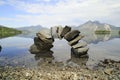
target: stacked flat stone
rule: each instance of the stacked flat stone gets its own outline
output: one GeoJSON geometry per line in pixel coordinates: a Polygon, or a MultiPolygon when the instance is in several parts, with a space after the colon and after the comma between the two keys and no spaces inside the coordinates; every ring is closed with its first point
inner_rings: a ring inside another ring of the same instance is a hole
{"type": "Polygon", "coordinates": [[[34,43],[30,48],[30,52],[33,53],[45,52],[50,50],[53,46],[52,44],[54,41],[53,37],[51,35],[51,31],[49,29],[45,29],[43,30],[42,30],[37,33],[36,32],[36,37],[34,37],[34,43]]]}
{"type": "Polygon", "coordinates": [[[72,50],[72,51],[75,55],[80,57],[81,56],[86,55],[89,48],[87,47],[87,43],[82,41],[83,42],[79,42],[79,40],[81,40],[84,36],[80,34],[80,31],[78,30],[71,30],[71,27],[67,26],[64,27],[64,28],[60,26],[55,26],[57,27],[52,27],[51,29],[51,33],[53,37],[53,38],[57,38],[62,39],[64,36],[64,40],[65,38],[67,40],[69,45],[71,46],[72,50]]]}
{"type": "Polygon", "coordinates": [[[37,52],[49,50],[53,47],[52,43],[53,43],[55,38],[63,39],[61,38],[63,38],[67,40],[69,45],[70,45],[74,54],[78,56],[86,55],[89,48],[87,47],[87,43],[85,42],[79,42],[79,40],[81,40],[84,36],[80,34],[80,31],[78,30],[71,30],[71,27],[67,26],[64,27],[64,28],[61,26],[54,26],[56,27],[51,27],[50,30],[47,29],[39,31],[36,35],[37,37],[34,38],[34,43],[31,47],[30,50],[34,51],[33,52],[37,51],[37,52]]]}

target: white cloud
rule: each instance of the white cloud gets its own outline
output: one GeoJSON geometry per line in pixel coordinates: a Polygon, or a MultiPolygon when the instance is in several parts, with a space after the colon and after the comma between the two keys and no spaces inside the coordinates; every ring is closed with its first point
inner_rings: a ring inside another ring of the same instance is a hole
{"type": "Polygon", "coordinates": [[[52,0],[35,0],[38,1],[50,2],[52,0]]]}
{"type": "MultiPolygon", "coordinates": [[[[111,12],[110,8],[111,9],[113,10],[117,8],[119,9],[120,7],[120,0],[114,1],[114,2],[110,0],[109,1],[107,0],[103,2],[102,0],[86,0],[82,1],[78,0],[61,0],[57,2],[57,3],[53,5],[49,4],[37,3],[30,3],[17,0],[11,0],[9,1],[11,5],[26,12],[31,13],[35,13],[50,14],[57,14],[66,13],[64,14],[69,13],[86,13],[88,16],[88,12],[91,13],[96,13],[101,14],[103,12],[111,12]]],[[[51,0],[46,0],[49,1],[51,0]]]]}
{"type": "MultiPolygon", "coordinates": [[[[72,25],[71,24],[75,25],[73,24],[79,25],[81,23],[80,21],[94,20],[99,20],[105,22],[111,23],[111,22],[116,25],[120,25],[119,20],[120,22],[120,0],[112,1],[114,0],[60,0],[56,3],[54,3],[54,5],[50,3],[48,3],[52,0],[43,0],[48,2],[47,3],[48,4],[38,3],[31,3],[19,0],[7,0],[9,1],[9,5],[13,6],[17,9],[25,12],[29,15],[17,14],[16,19],[20,19],[22,21],[20,22],[25,21],[30,24],[40,24],[45,26],[49,26],[62,24],[63,25],[68,24],[72,25]]],[[[38,0],[36,1],[40,1],[42,0],[38,0]]]]}
{"type": "Polygon", "coordinates": [[[2,0],[0,0],[0,5],[2,5],[6,3],[2,0]]]}

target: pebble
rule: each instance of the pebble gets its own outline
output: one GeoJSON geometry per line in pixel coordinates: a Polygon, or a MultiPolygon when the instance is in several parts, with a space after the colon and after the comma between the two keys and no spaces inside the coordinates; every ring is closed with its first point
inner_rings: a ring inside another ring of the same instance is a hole
{"type": "Polygon", "coordinates": [[[104,72],[109,75],[111,75],[114,69],[112,68],[108,68],[110,69],[104,69],[104,72]]]}

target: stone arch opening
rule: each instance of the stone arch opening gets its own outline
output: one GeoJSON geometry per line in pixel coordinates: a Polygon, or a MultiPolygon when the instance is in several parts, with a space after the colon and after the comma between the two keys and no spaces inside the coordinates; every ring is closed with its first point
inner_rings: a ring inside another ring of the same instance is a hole
{"type": "Polygon", "coordinates": [[[68,40],[68,44],[71,46],[71,50],[74,56],[75,55],[77,57],[82,57],[80,56],[86,55],[89,48],[87,47],[87,43],[85,42],[79,42],[84,36],[81,34],[79,30],[72,30],[71,27],[67,26],[64,27],[60,26],[54,26],[56,27],[52,27],[49,29],[40,30],[37,34],[36,32],[36,37],[34,37],[34,43],[30,48],[30,52],[34,54],[42,52],[50,51],[53,46],[53,42],[54,42],[56,38],[60,39],[60,40],[64,38],[67,42],[68,40]]]}
{"type": "Polygon", "coordinates": [[[59,62],[63,62],[63,63],[68,60],[71,59],[71,48],[68,43],[65,39],[61,39],[61,40],[57,38],[55,38],[54,44],[53,42],[54,47],[50,49],[54,52],[53,53],[52,55],[54,56],[54,61],[59,62]]]}

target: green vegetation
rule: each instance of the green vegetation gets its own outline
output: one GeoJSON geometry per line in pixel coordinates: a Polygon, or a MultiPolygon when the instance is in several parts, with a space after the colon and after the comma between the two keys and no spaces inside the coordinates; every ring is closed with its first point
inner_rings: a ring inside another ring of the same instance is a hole
{"type": "Polygon", "coordinates": [[[119,31],[119,36],[120,34],[120,29],[119,31]]]}
{"type": "Polygon", "coordinates": [[[2,38],[12,36],[22,33],[21,31],[11,28],[10,28],[3,26],[0,25],[0,38],[2,38]]]}
{"type": "Polygon", "coordinates": [[[110,34],[111,31],[103,30],[97,30],[96,29],[95,34],[110,34]]]}

